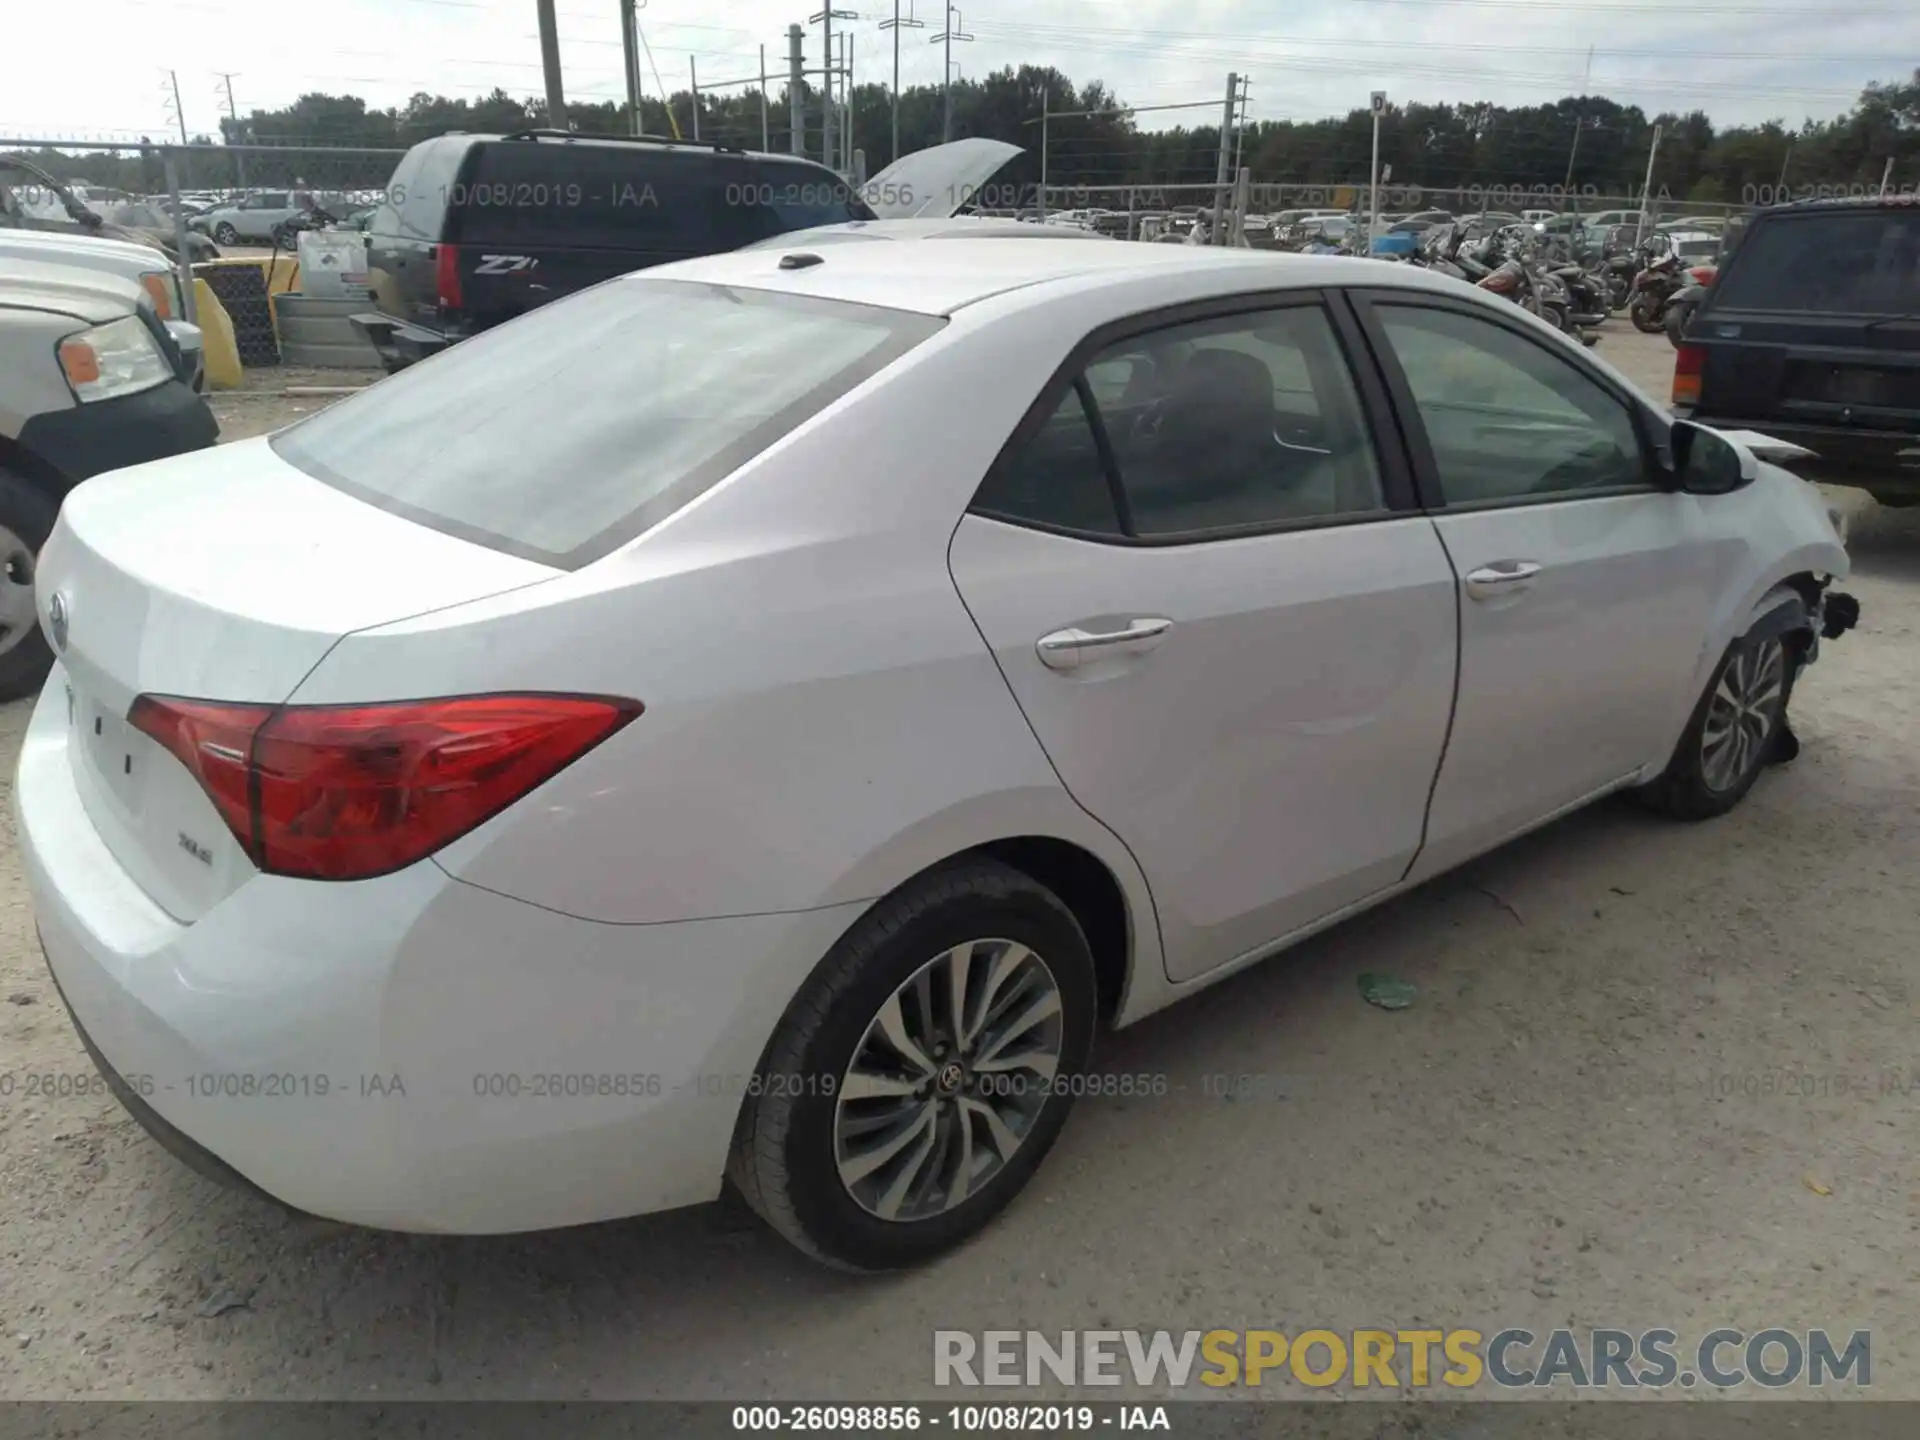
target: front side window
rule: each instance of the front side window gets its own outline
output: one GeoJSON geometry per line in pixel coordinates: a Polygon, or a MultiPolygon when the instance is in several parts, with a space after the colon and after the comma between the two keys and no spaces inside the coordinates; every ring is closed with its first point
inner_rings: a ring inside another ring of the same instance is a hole
{"type": "Polygon", "coordinates": [[[1450,310],[1380,303],[1375,310],[1405,377],[1435,462],[1444,502],[1451,506],[1523,501],[1647,487],[1649,481],[1637,430],[1627,405],[1565,360],[1499,324],[1450,310]]]}

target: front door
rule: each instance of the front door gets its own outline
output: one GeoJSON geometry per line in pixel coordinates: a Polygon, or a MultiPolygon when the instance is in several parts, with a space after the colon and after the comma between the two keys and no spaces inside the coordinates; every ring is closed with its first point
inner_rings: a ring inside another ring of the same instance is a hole
{"type": "Polygon", "coordinates": [[[1677,712],[1684,715],[1718,596],[1743,549],[1736,537],[1713,534],[1698,499],[1660,488],[1648,434],[1651,417],[1563,340],[1471,304],[1377,291],[1364,308],[1407,425],[1415,467],[1458,579],[1462,658],[1454,724],[1428,819],[1428,843],[1414,876],[1433,874],[1665,759],[1677,712]]]}
{"type": "Polygon", "coordinates": [[[1452,572],[1431,522],[1417,512],[1399,455],[1373,444],[1385,398],[1363,406],[1338,320],[1312,294],[1293,304],[1142,320],[1085,346],[1009,445],[953,538],[952,575],[1035,733],[1073,798],[1130,846],[1151,886],[1172,979],[1200,975],[1398,881],[1420,846],[1424,811],[1448,727],[1457,643],[1452,572]]]}

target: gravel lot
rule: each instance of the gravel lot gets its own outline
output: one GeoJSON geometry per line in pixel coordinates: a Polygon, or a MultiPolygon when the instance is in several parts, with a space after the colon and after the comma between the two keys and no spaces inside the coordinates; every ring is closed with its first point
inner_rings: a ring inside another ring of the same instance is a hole
{"type": "MultiPolygon", "coordinates": [[[[1914,1310],[1920,1178],[1907,1069],[1913,1054],[1920,687],[1920,517],[1853,498],[1861,630],[1829,648],[1795,700],[1803,753],[1723,822],[1678,827],[1611,803],[1571,818],[1109,1040],[1100,1059],[1115,1071],[1163,1071],[1186,1090],[1161,1100],[1087,1100],[1033,1187],[981,1241],[923,1273],[861,1282],[814,1269],[728,1205],[544,1236],[476,1240],[397,1237],[291,1221],[189,1174],[106,1099],[0,1100],[0,1395],[15,1397],[881,1398],[931,1394],[934,1327],[1147,1327],[1668,1326],[1693,1339],[1713,1327],[1872,1328],[1876,1395],[1920,1398],[1920,1321],[1914,1310]],[[1290,1098],[1232,1103],[1202,1096],[1199,1077],[1219,1070],[1285,1077],[1290,1098]],[[1354,979],[1360,970],[1389,971],[1420,987],[1414,1008],[1393,1014],[1363,1004],[1354,979]],[[1814,1094],[1768,1093],[1784,1073],[1814,1094]]],[[[91,1073],[43,968],[11,843],[10,806],[0,839],[0,1066],[8,1075],[91,1073]]],[[[1602,349],[1662,394],[1671,350],[1615,323],[1602,349]]],[[[244,395],[216,401],[229,433],[258,433],[315,401],[244,395]]],[[[0,773],[9,776],[26,707],[0,709],[0,773]]]]}

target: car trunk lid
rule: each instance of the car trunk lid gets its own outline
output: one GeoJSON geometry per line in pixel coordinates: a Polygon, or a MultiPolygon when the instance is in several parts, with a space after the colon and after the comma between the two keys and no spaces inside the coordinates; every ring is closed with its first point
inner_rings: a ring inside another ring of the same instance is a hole
{"type": "Polygon", "coordinates": [[[73,490],[40,557],[37,586],[42,619],[62,663],[74,780],[83,804],[110,851],[156,903],[180,921],[191,922],[255,871],[252,864],[188,769],[125,719],[141,693],[278,706],[340,637],[353,631],[540,582],[558,573],[542,564],[468,543],[373,507],[298,471],[258,440],[103,475],[73,490]]]}

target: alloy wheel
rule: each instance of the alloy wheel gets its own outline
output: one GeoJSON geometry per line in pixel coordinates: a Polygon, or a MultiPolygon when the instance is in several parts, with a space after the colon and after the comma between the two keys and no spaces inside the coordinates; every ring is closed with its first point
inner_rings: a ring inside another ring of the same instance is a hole
{"type": "Polygon", "coordinates": [[[1047,962],[1026,946],[1006,939],[984,938],[959,944],[930,960],[893,991],[868,1025],[837,1090],[834,1135],[837,1169],[848,1195],[873,1217],[892,1222],[917,1221],[948,1213],[992,1182],[1021,1148],[1048,1100],[1060,1063],[1066,1034],[1061,989],[1047,962]]]}
{"type": "Polygon", "coordinates": [[[1778,638],[1736,648],[1713,691],[1702,732],[1701,769],[1706,786],[1722,794],[1736,787],[1765,757],[1767,744],[1773,737],[1784,698],[1785,655],[1778,638]]]}
{"type": "Polygon", "coordinates": [[[0,526],[0,656],[9,653],[39,624],[34,594],[35,559],[31,548],[9,529],[0,526]]]}

